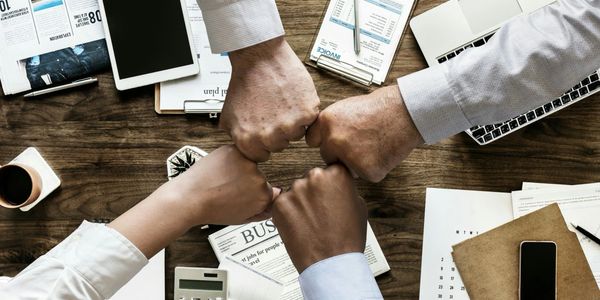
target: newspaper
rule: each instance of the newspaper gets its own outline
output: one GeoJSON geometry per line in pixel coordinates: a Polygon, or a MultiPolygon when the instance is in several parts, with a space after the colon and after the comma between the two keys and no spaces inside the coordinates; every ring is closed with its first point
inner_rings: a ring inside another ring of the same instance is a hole
{"type": "MultiPolygon", "coordinates": [[[[298,300],[303,298],[298,279],[299,275],[287,253],[275,226],[271,220],[236,226],[230,226],[212,234],[208,238],[211,245],[219,261],[223,260],[225,256],[229,256],[280,282],[284,283],[284,290],[281,300],[298,300]]],[[[369,263],[371,270],[375,277],[391,270],[384,255],[369,224],[367,230],[367,234],[365,255],[369,263]]]]}
{"type": "Polygon", "coordinates": [[[109,67],[110,63],[104,38],[104,34],[98,0],[0,0],[0,79],[5,94],[13,94],[33,89],[39,89],[51,85],[73,81],[109,67]]]}

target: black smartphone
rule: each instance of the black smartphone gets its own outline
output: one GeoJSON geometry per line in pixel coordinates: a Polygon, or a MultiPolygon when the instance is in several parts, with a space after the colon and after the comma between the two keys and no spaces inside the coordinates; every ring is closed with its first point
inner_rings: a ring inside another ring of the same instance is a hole
{"type": "Polygon", "coordinates": [[[557,246],[555,242],[549,241],[523,241],[520,245],[520,272],[519,276],[520,280],[519,293],[520,300],[555,300],[557,293],[556,281],[557,273],[557,246]]]}

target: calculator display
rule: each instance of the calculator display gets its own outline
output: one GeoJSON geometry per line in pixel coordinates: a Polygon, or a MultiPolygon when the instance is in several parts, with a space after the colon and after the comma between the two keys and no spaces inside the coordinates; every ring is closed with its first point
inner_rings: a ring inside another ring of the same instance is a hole
{"type": "Polygon", "coordinates": [[[182,279],[180,280],[179,281],[179,288],[182,289],[203,290],[218,291],[222,291],[223,289],[223,282],[221,281],[217,281],[195,280],[190,280],[182,279]]]}

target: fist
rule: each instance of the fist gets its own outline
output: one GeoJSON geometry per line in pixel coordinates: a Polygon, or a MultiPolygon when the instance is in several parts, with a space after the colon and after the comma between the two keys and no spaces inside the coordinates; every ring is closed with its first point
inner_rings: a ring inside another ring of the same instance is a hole
{"type": "Polygon", "coordinates": [[[290,257],[299,273],[318,261],[346,253],[364,253],[366,240],[367,214],[364,201],[358,196],[353,180],[345,167],[341,165],[333,165],[325,169],[316,168],[310,171],[305,178],[295,181],[290,191],[281,195],[275,200],[272,211],[273,219],[290,257]]]}
{"type": "Polygon", "coordinates": [[[270,217],[269,211],[273,198],[279,194],[280,189],[272,189],[265,177],[259,170],[255,162],[249,160],[240,153],[235,146],[224,146],[214,151],[207,156],[199,160],[187,171],[166,184],[161,188],[185,203],[187,209],[181,212],[181,216],[187,216],[190,223],[195,225],[204,224],[233,225],[256,221],[270,217]]]}
{"type": "Polygon", "coordinates": [[[232,65],[232,76],[221,116],[220,127],[228,132],[236,145],[245,156],[253,161],[260,162],[268,160],[272,152],[281,152],[289,146],[290,141],[300,140],[305,135],[306,129],[318,116],[320,101],[316,92],[312,79],[303,65],[290,47],[282,37],[264,43],[230,53],[230,58],[232,65]]]}
{"type": "Polygon", "coordinates": [[[414,148],[423,143],[422,139],[411,118],[404,104],[397,86],[391,86],[379,89],[368,95],[353,97],[335,103],[328,107],[319,115],[318,119],[309,129],[306,138],[308,145],[314,147],[320,147],[320,154],[327,164],[338,162],[345,164],[354,175],[373,182],[379,182],[410,153],[414,148]]]}

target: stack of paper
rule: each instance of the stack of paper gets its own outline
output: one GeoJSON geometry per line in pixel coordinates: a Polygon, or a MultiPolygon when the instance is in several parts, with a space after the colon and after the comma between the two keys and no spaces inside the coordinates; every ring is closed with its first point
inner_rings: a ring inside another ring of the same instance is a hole
{"type": "MultiPolygon", "coordinates": [[[[600,198],[600,183],[575,186],[523,183],[523,190],[510,193],[497,193],[473,191],[437,189],[427,189],[420,293],[420,299],[469,299],[466,291],[452,258],[452,246],[505,223],[553,203],[558,203],[567,223],[573,222],[587,229],[596,235],[600,235],[600,198]]],[[[578,232],[576,233],[597,283],[600,288],[600,247],[578,232]]],[[[575,233],[574,229],[569,223],[569,229],[575,233]]]]}

